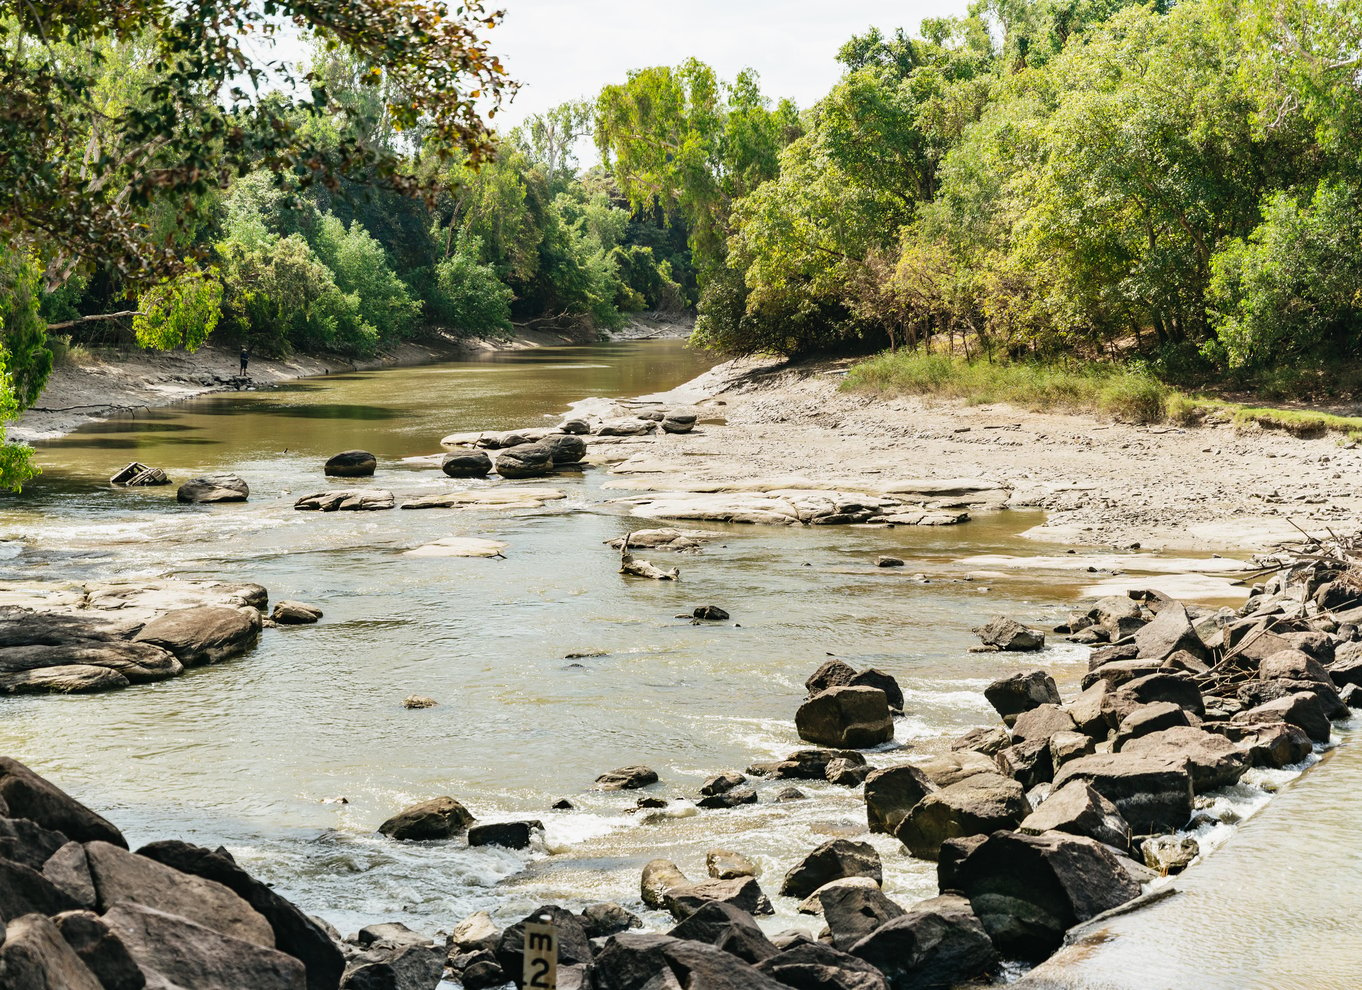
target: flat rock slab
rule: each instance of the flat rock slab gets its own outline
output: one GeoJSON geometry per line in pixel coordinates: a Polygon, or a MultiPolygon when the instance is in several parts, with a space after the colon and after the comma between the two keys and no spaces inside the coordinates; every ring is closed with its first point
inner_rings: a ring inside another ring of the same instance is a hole
{"type": "Polygon", "coordinates": [[[395,499],[391,491],[375,489],[373,490],[334,490],[304,495],[296,501],[294,506],[295,510],[306,510],[327,512],[336,511],[371,511],[395,508],[395,499]]]}
{"type": "Polygon", "coordinates": [[[467,537],[447,537],[426,545],[406,551],[403,556],[422,557],[465,557],[488,558],[503,556],[502,552],[509,544],[495,540],[467,537]]]}
{"type": "Polygon", "coordinates": [[[488,508],[525,509],[542,508],[546,502],[563,499],[567,496],[561,490],[543,487],[509,487],[493,489],[451,492],[419,497],[404,503],[402,509],[454,508],[488,508]]]}
{"type": "MultiPolygon", "coordinates": [[[[702,492],[671,492],[625,500],[635,504],[630,514],[644,518],[651,518],[779,525],[827,525],[886,521],[897,514],[905,524],[917,524],[927,519],[929,514],[917,512],[902,515],[902,502],[876,495],[824,489],[779,488],[767,491],[706,493],[702,492]]],[[[931,518],[946,522],[946,517],[931,514],[931,518]]],[[[961,521],[958,514],[952,521],[961,521]]]]}

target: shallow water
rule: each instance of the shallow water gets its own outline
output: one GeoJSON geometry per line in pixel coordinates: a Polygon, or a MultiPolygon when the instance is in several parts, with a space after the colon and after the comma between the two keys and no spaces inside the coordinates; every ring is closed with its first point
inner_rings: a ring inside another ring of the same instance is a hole
{"type": "MultiPolygon", "coordinates": [[[[769,803],[786,782],[756,782],[763,803],[734,811],[698,811],[683,801],[654,823],[628,812],[638,795],[592,792],[592,779],[609,768],[643,761],[660,772],[662,796],[694,795],[705,776],[799,748],[792,721],[805,678],[830,654],[895,674],[908,696],[895,751],[869,755],[879,765],[914,758],[993,718],[981,688],[1005,673],[1046,665],[1068,689],[1086,668],[1086,649],[1060,643],[1038,657],[970,654],[971,628],[998,612],[1053,625],[1092,576],[1072,569],[1018,569],[968,582],[969,557],[1054,553],[1017,535],[1041,521],[1039,513],[998,513],[943,529],[730,527],[699,555],[643,554],[683,572],[677,584],[622,578],[606,541],[636,527],[610,499],[601,467],[524,484],[560,487],[568,497],[536,511],[441,510],[322,514],[292,511],[295,497],[328,487],[383,486],[402,496],[511,482],[451,482],[429,463],[402,460],[435,453],[447,432],[549,423],[571,402],[593,394],[629,396],[680,385],[708,365],[673,340],[507,353],[488,360],[320,378],[265,392],[221,395],[91,426],[40,448],[46,474],[20,497],[0,501],[0,580],[55,580],[166,575],[260,582],[272,595],[318,604],[327,615],[319,626],[267,631],[251,655],[166,682],[103,695],[0,698],[0,750],[30,763],[122,826],[134,844],[174,835],[210,846],[224,844],[279,890],[348,931],[374,920],[400,920],[432,934],[483,908],[505,923],[548,901],[574,907],[613,898],[637,910],[640,866],[661,855],[700,878],[705,850],[719,846],[745,852],[763,868],[763,887],[773,895],[783,873],[820,840],[864,829],[860,792],[811,782],[807,802],[769,803]],[[538,818],[548,827],[544,845],[523,853],[446,843],[400,844],[375,835],[374,827],[403,804],[441,794],[457,796],[481,819],[538,818]],[[161,466],[175,479],[227,469],[249,480],[252,499],[244,505],[178,506],[172,490],[114,490],[105,479],[132,458],[161,466]],[[402,551],[454,534],[505,540],[506,560],[406,558],[402,551]],[[320,464],[330,453],[355,446],[379,455],[377,479],[326,483],[320,464]],[[730,610],[735,623],[695,625],[677,615],[709,602],[730,610]],[[439,707],[409,712],[400,702],[413,692],[437,698],[439,707]],[[874,568],[881,552],[906,558],[904,569],[874,568]],[[548,810],[563,795],[577,811],[548,810]]],[[[935,865],[908,859],[893,840],[877,836],[890,896],[903,903],[935,893],[935,865]]],[[[778,915],[767,927],[815,926],[776,897],[778,915]]],[[[1158,567],[1126,555],[1129,567],[1158,567]]]]}

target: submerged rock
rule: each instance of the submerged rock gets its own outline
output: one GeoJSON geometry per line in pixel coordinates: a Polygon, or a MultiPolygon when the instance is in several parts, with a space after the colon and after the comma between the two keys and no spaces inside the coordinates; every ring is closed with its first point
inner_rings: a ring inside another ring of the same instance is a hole
{"type": "Polygon", "coordinates": [[[492,471],[493,463],[489,455],[482,451],[456,451],[442,456],[441,469],[446,476],[453,478],[483,478],[492,471]]]}
{"type": "Polygon", "coordinates": [[[323,617],[323,611],[315,606],[297,602],[285,600],[276,602],[270,617],[274,622],[282,624],[310,624],[315,623],[323,617]]]}
{"type": "Polygon", "coordinates": [[[655,771],[645,765],[634,765],[617,769],[601,775],[596,779],[597,787],[601,790],[625,790],[642,788],[658,782],[658,776],[655,771]]]}
{"type": "Polygon", "coordinates": [[[553,467],[552,448],[542,443],[531,443],[518,445],[502,450],[498,455],[495,462],[495,471],[502,477],[512,479],[544,476],[552,472],[553,467]]]}
{"type": "Polygon", "coordinates": [[[328,512],[339,511],[377,511],[395,508],[395,499],[392,492],[379,489],[350,489],[325,491],[305,495],[297,499],[294,506],[295,510],[328,512]]]}
{"type": "Polygon", "coordinates": [[[1000,650],[1011,652],[1030,652],[1042,649],[1046,643],[1044,633],[1029,628],[1006,616],[996,616],[985,625],[974,630],[985,646],[993,646],[1000,650]]]}

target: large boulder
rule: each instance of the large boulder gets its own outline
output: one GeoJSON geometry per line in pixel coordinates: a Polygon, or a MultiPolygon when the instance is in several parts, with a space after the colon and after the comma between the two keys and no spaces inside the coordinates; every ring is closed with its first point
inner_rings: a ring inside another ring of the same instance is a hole
{"type": "Polygon", "coordinates": [[[9,816],[27,819],[76,841],[85,842],[99,840],[126,848],[127,842],[115,826],[24,765],[8,757],[0,757],[0,803],[7,807],[9,816]]]}
{"type": "Polygon", "coordinates": [[[1017,741],[1040,739],[1047,740],[1057,732],[1074,732],[1078,728],[1073,718],[1066,710],[1052,703],[1047,703],[1018,714],[1012,726],[1012,738],[1017,741]]]}
{"type": "Polygon", "coordinates": [[[1131,838],[1130,826],[1121,815],[1118,808],[1083,781],[1073,781],[1054,791],[1021,822],[1019,830],[1028,834],[1039,835],[1053,831],[1085,836],[1124,851],[1129,851],[1131,838]]]}
{"type": "Polygon", "coordinates": [[[102,918],[90,911],[73,911],[60,914],[53,919],[63,939],[76,953],[84,964],[96,977],[104,990],[142,990],[146,985],[146,977],[124,944],[109,928],[102,918]]]}
{"type": "Polygon", "coordinates": [[[944,840],[1017,827],[1030,810],[1022,785],[1016,781],[999,775],[976,774],[932,793],[922,799],[901,822],[895,834],[914,856],[935,860],[944,840]]]}
{"type": "Polygon", "coordinates": [[[592,954],[589,936],[580,918],[571,912],[557,905],[546,905],[536,909],[503,932],[495,951],[498,965],[519,984],[524,967],[525,924],[546,920],[556,928],[558,939],[558,962],[561,967],[591,963],[592,954]]]}
{"type": "Polygon", "coordinates": [[[381,824],[378,829],[380,833],[399,840],[422,840],[447,839],[462,833],[473,823],[474,817],[461,803],[448,796],[443,796],[409,806],[381,824]]]}
{"type": "Polygon", "coordinates": [[[281,625],[297,625],[314,624],[322,618],[324,613],[320,608],[304,603],[286,600],[275,602],[270,618],[275,622],[281,625]]]}
{"type": "Polygon", "coordinates": [[[580,463],[587,453],[587,444],[578,436],[567,433],[547,435],[540,443],[549,448],[551,460],[555,466],[580,463]]]}
{"type": "Polygon", "coordinates": [[[242,869],[225,849],[212,850],[176,840],[155,842],[140,849],[137,853],[184,873],[217,883],[232,891],[266,919],[273,931],[275,947],[299,960],[305,965],[308,990],[333,990],[339,982],[345,965],[341,951],[325,930],[294,904],[242,869]]]}
{"type": "Polygon", "coordinates": [[[85,848],[81,843],[70,841],[57,850],[39,867],[44,877],[80,904],[82,908],[94,909],[99,901],[85,848]]]}
{"type": "Polygon", "coordinates": [[[1314,681],[1332,685],[1330,674],[1322,664],[1306,653],[1295,649],[1276,652],[1263,659],[1259,665],[1258,677],[1263,680],[1273,680],[1280,679],[1314,681]]]}
{"type": "Polygon", "coordinates": [[[244,502],[249,498],[249,487],[243,479],[231,474],[215,474],[193,478],[181,485],[177,491],[177,500],[182,503],[199,503],[244,502]]]}
{"type": "Polygon", "coordinates": [[[257,610],[222,606],[201,606],[171,611],[148,622],[136,636],[136,641],[152,644],[170,652],[186,667],[217,663],[241,655],[256,644],[261,628],[261,616],[257,610]]]}
{"type": "MultiPolygon", "coordinates": [[[[432,944],[405,941],[394,943],[384,941],[371,944],[368,948],[349,959],[340,990],[435,990],[444,973],[446,958],[445,950],[432,944]]],[[[463,974],[466,980],[474,969],[470,967],[463,974]]],[[[501,969],[493,963],[498,973],[501,969]]]]}
{"type": "Polygon", "coordinates": [[[228,936],[215,927],[208,926],[131,901],[121,901],[106,911],[102,918],[110,931],[117,937],[154,987],[180,987],[200,990],[305,990],[307,984],[303,964],[293,957],[251,941],[228,936]]]}
{"type": "Polygon", "coordinates": [[[32,913],[9,920],[7,925],[0,926],[3,938],[0,948],[0,986],[15,990],[106,990],[101,983],[64,939],[55,924],[42,914],[32,913]]]}
{"type": "Polygon", "coordinates": [[[580,914],[582,924],[589,938],[603,938],[635,928],[643,928],[643,920],[617,903],[611,902],[603,902],[586,906],[580,914]]]}
{"type": "Polygon", "coordinates": [[[1026,960],[1042,960],[1061,945],[1065,932],[1074,925],[1127,902],[1140,894],[1140,884],[1128,874],[1113,851],[1093,839],[1056,832],[1039,835],[999,831],[986,838],[956,866],[955,882],[996,947],[1003,955],[1026,960]]]}
{"type": "Polygon", "coordinates": [[[988,934],[964,897],[946,895],[920,902],[901,915],[889,920],[853,945],[850,953],[873,965],[884,974],[892,990],[947,990],[990,973],[999,959],[988,934]]]}
{"type": "Polygon", "coordinates": [[[805,701],[796,712],[796,729],[802,739],[822,745],[847,748],[864,748],[881,744],[893,739],[893,722],[884,691],[868,687],[846,686],[831,688],[805,701]]]}
{"type": "Polygon", "coordinates": [[[349,450],[334,455],[325,462],[324,469],[325,476],[346,478],[369,477],[375,473],[377,463],[375,455],[367,451],[359,450],[349,450]]]}
{"type": "Polygon", "coordinates": [[[730,905],[752,915],[768,915],[773,913],[773,908],[755,878],[750,876],[730,879],[709,879],[668,888],[664,894],[665,908],[678,920],[683,920],[707,903],[716,902],[730,905]]]}
{"type": "Polygon", "coordinates": [[[156,861],[104,842],[86,843],[86,855],[100,910],[106,912],[119,902],[129,902],[183,917],[233,938],[270,948],[275,946],[273,930],[269,922],[237,894],[221,884],[195,875],[182,873],[156,861]]]}
{"type": "Polygon", "coordinates": [[[996,616],[985,625],[974,630],[985,646],[991,646],[1003,651],[1014,652],[1030,652],[1042,649],[1046,643],[1044,633],[1029,628],[1007,616],[996,616]]]}
{"type": "Polygon", "coordinates": [[[391,491],[379,489],[339,489],[308,494],[296,499],[294,506],[295,510],[328,512],[343,511],[381,511],[395,508],[395,497],[391,491]]]}
{"type": "Polygon", "coordinates": [[[609,938],[595,958],[592,976],[593,985],[604,990],[749,990],[790,990],[786,986],[730,953],[704,943],[673,938],[666,935],[646,933],[623,933],[609,938]]]}
{"type": "Polygon", "coordinates": [[[889,985],[879,969],[867,962],[824,944],[802,940],[756,965],[758,971],[775,979],[785,986],[810,990],[889,990],[889,985]]]}
{"type": "Polygon", "coordinates": [[[91,690],[164,680],[183,673],[183,665],[173,654],[153,644],[118,640],[74,640],[60,645],[40,644],[0,648],[0,693],[29,693],[41,690],[72,691],[72,684],[80,684],[80,690],[91,690]]]}
{"type": "Polygon", "coordinates": [[[765,763],[757,763],[748,767],[746,772],[752,776],[782,779],[826,780],[828,766],[838,759],[857,766],[865,765],[865,758],[853,750],[817,749],[803,749],[788,754],[784,760],[765,763]]]}
{"type": "Polygon", "coordinates": [[[538,477],[551,473],[553,468],[553,451],[551,447],[541,443],[522,444],[504,449],[498,455],[495,462],[496,472],[504,478],[512,479],[538,477]]]}
{"type": "Polygon", "coordinates": [[[669,411],[661,421],[661,428],[665,433],[676,434],[689,433],[694,427],[697,421],[696,414],[674,411],[669,411]]]}
{"type": "Polygon", "coordinates": [[[749,914],[729,904],[711,902],[703,905],[668,932],[672,937],[708,943],[750,963],[756,964],[776,954],[778,950],[771,942],[749,914]]]}
{"type": "Polygon", "coordinates": [[[1183,828],[1192,815],[1193,787],[1190,774],[1179,761],[1122,752],[1081,757],[1066,764],[1057,772],[1053,783],[1056,791],[1071,781],[1083,781],[1116,806],[1135,834],[1151,834],[1183,828]]]}
{"type": "Polygon", "coordinates": [[[833,882],[817,890],[810,899],[818,902],[834,946],[843,951],[850,951],[851,947],[886,922],[905,913],[903,908],[888,898],[875,884],[859,881],[853,882],[833,882]]]}
{"type": "Polygon", "coordinates": [[[641,899],[647,905],[656,909],[666,910],[669,891],[688,886],[692,883],[673,862],[662,859],[654,859],[645,864],[641,873],[640,890],[641,899]]]}
{"type": "Polygon", "coordinates": [[[1053,678],[1043,670],[1012,675],[995,681],[984,690],[985,697],[1003,719],[1004,723],[1010,726],[1014,724],[1018,715],[1047,703],[1057,705],[1063,702],[1053,678]]]}
{"type": "Polygon", "coordinates": [[[41,872],[47,859],[71,842],[65,835],[46,828],[28,819],[0,817],[0,858],[14,861],[41,872]]]}
{"type": "Polygon", "coordinates": [[[1114,752],[1119,752],[1132,741],[1147,735],[1176,727],[1190,727],[1186,710],[1172,702],[1162,701],[1138,706],[1125,715],[1118,725],[1112,747],[1114,752]]]}
{"type": "Polygon", "coordinates": [[[1128,741],[1121,752],[1181,763],[1190,775],[1194,792],[1198,794],[1237,783],[1252,763],[1247,755],[1225,736],[1194,727],[1172,727],[1128,741]]]}
{"type": "Polygon", "coordinates": [[[538,820],[493,823],[471,826],[468,831],[468,839],[470,847],[485,846],[497,846],[513,849],[524,849],[530,846],[536,834],[542,835],[544,831],[543,823],[538,820]]]}
{"type": "Polygon", "coordinates": [[[6,859],[0,859],[0,922],[33,913],[47,915],[88,906],[58,886],[50,879],[31,867],[6,859]]]}
{"type": "Polygon", "coordinates": [[[1139,658],[1160,662],[1180,651],[1184,651],[1203,661],[1209,659],[1210,654],[1194,627],[1185,607],[1177,601],[1168,601],[1163,604],[1153,620],[1134,634],[1139,658]]]}
{"type": "Polygon", "coordinates": [[[1302,728],[1283,722],[1266,722],[1250,724],[1226,722],[1216,723],[1212,726],[1217,735],[1222,735],[1233,744],[1236,750],[1244,755],[1252,766],[1277,769],[1298,763],[1310,756],[1313,750],[1313,743],[1302,728]]]}
{"type": "Polygon", "coordinates": [[[482,451],[456,451],[445,455],[441,462],[441,470],[448,476],[454,478],[483,478],[491,472],[493,464],[489,455],[482,451]]]}
{"type": "Polygon", "coordinates": [[[879,854],[870,844],[838,838],[823,843],[787,872],[780,889],[782,895],[794,897],[807,897],[819,888],[832,881],[849,877],[868,877],[878,884],[882,882],[882,866],[879,854]]]}
{"type": "Polygon", "coordinates": [[[1284,722],[1299,727],[1315,742],[1327,742],[1330,737],[1330,723],[1319,697],[1315,693],[1302,691],[1273,700],[1239,713],[1232,718],[1233,722],[1250,724],[1284,722]]]}

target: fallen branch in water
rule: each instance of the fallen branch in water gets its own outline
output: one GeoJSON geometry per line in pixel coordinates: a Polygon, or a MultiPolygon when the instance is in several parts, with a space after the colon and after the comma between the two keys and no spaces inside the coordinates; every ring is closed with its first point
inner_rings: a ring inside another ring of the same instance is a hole
{"type": "Polygon", "coordinates": [[[636,559],[627,549],[634,534],[631,530],[626,536],[621,544],[619,573],[652,579],[673,581],[679,579],[679,568],[663,569],[657,567],[648,561],[636,559]]]}

